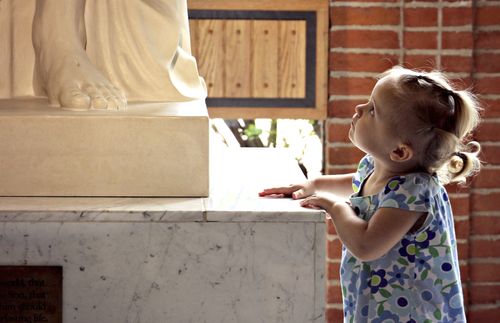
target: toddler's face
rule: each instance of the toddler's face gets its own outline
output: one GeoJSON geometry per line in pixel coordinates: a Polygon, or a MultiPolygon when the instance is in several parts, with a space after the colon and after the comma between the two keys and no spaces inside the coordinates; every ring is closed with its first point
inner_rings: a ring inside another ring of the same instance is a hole
{"type": "Polygon", "coordinates": [[[401,112],[396,111],[396,106],[394,98],[395,84],[396,80],[394,76],[388,75],[377,82],[372,92],[369,102],[356,106],[349,133],[350,140],[360,149],[376,158],[389,158],[389,154],[399,142],[396,129],[396,114],[401,112]]]}

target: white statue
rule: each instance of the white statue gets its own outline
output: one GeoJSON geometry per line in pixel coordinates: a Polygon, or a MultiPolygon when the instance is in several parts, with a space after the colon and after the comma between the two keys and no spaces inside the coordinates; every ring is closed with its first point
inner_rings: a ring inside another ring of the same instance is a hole
{"type": "Polygon", "coordinates": [[[48,97],[51,104],[74,110],[102,109],[111,110],[126,109],[127,101],[182,101],[206,98],[206,86],[197,69],[196,61],[191,54],[186,0],[8,0],[0,2],[0,43],[4,48],[0,50],[0,72],[5,71],[10,75],[0,82],[0,98],[32,95],[48,97]],[[32,43],[31,54],[28,47],[32,43]]]}

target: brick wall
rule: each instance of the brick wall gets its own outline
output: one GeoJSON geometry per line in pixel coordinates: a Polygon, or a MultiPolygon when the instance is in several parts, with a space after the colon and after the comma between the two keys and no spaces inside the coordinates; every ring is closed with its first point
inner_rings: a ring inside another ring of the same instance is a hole
{"type": "MultiPolygon", "coordinates": [[[[332,174],[355,170],[356,164],[363,154],[348,141],[347,133],[355,105],[368,99],[377,75],[394,64],[402,64],[409,68],[442,69],[463,87],[473,86],[476,93],[480,94],[485,108],[484,121],[476,135],[483,148],[482,158],[486,163],[482,172],[468,188],[448,187],[454,210],[462,278],[469,322],[496,322],[500,316],[500,97],[500,1],[450,1],[440,0],[413,1],[403,0],[340,1],[330,0],[330,16],[329,99],[326,146],[326,172],[332,174]]],[[[327,314],[328,322],[342,322],[342,302],[339,284],[339,261],[341,244],[332,225],[328,229],[328,271],[327,314]]]]}

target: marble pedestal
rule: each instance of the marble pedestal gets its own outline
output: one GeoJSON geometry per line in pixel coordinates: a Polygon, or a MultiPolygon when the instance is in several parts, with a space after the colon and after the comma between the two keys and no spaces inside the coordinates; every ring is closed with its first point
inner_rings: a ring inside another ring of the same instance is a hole
{"type": "Polygon", "coordinates": [[[89,111],[82,112],[66,111],[48,106],[46,99],[31,99],[0,100],[0,196],[195,196],[208,196],[208,131],[209,123],[207,109],[204,101],[165,103],[130,103],[128,110],[123,112],[89,111]]]}
{"type": "Polygon", "coordinates": [[[191,322],[226,323],[283,322],[292,323],[324,322],[325,278],[325,231],[324,214],[320,211],[301,208],[298,202],[287,199],[258,198],[257,193],[263,187],[305,180],[294,160],[279,152],[251,149],[234,151],[213,151],[210,198],[0,198],[0,265],[63,265],[63,322],[165,322],[172,323],[191,322]]]}

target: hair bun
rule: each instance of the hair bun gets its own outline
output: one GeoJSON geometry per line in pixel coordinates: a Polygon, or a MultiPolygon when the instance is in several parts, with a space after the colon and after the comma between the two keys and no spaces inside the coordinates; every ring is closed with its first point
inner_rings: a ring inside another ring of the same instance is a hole
{"type": "Polygon", "coordinates": [[[464,159],[460,153],[455,154],[457,155],[453,155],[449,162],[448,167],[449,172],[452,174],[457,174],[462,172],[465,166],[464,159]]]}

